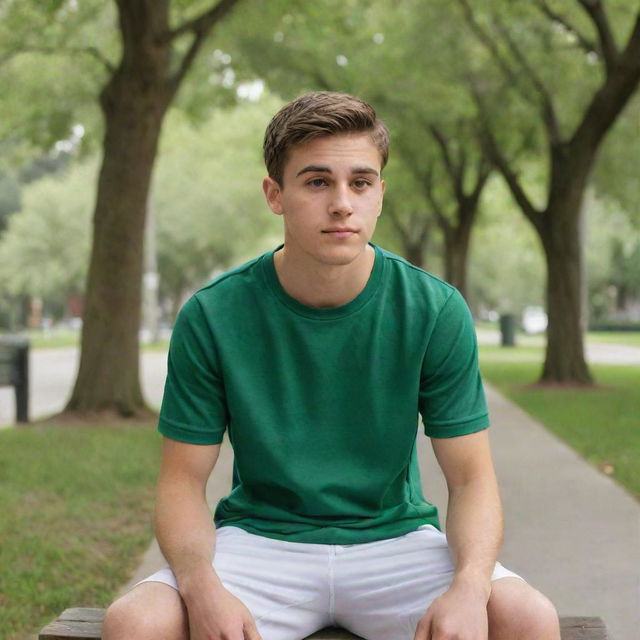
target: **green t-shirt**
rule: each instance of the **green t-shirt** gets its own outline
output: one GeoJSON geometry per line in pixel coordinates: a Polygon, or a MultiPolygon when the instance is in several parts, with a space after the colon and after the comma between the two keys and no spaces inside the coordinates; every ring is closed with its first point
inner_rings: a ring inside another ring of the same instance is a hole
{"type": "Polygon", "coordinates": [[[235,525],[255,534],[297,542],[351,544],[399,536],[426,524],[438,525],[437,509],[422,496],[415,446],[419,411],[428,437],[445,438],[475,432],[488,427],[487,409],[477,364],[477,349],[472,318],[462,297],[452,286],[375,246],[375,263],[367,285],[353,301],[335,308],[310,308],[285,293],[276,275],[272,251],[221,276],[192,296],[179,314],[171,340],[168,373],[159,423],[160,432],[171,439],[198,444],[220,443],[227,428],[235,456],[232,492],[216,506],[216,526],[235,525]]]}

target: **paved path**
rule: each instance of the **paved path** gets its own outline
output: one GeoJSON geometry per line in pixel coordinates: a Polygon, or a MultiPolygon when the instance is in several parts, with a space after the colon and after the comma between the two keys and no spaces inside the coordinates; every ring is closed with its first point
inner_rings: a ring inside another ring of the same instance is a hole
{"type": "MultiPolygon", "coordinates": [[[[492,389],[487,389],[493,424],[491,431],[494,454],[505,508],[506,538],[501,560],[551,597],[562,615],[597,615],[603,618],[615,640],[636,640],[640,624],[640,504],[610,479],[586,463],[533,419],[492,389]]],[[[31,362],[32,382],[31,408],[34,416],[62,409],[71,386],[77,364],[75,349],[34,351],[31,362]]],[[[439,474],[427,438],[418,438],[425,494],[445,512],[446,506],[446,488],[439,474]]],[[[145,353],[142,358],[143,386],[151,405],[159,406],[165,372],[165,353],[145,353]]],[[[227,446],[209,484],[209,499],[212,505],[228,490],[233,455],[227,446]]],[[[163,563],[155,542],[150,548],[133,579],[142,578],[163,563]]],[[[13,411],[11,394],[0,388],[0,424],[10,421],[13,411]]]]}

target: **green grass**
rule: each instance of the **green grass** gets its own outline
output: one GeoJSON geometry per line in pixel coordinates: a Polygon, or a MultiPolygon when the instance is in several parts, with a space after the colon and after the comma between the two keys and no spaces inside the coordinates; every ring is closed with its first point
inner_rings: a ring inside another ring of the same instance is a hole
{"type": "Polygon", "coordinates": [[[528,348],[501,349],[497,347],[480,347],[480,359],[483,376],[503,393],[566,442],[591,463],[612,476],[635,496],[640,498],[640,373],[637,366],[605,365],[592,365],[591,370],[598,383],[594,389],[555,389],[532,386],[540,374],[543,350],[528,348]]]}
{"type": "MultiPolygon", "coordinates": [[[[19,332],[20,336],[28,339],[30,348],[35,349],[49,348],[74,347],[79,345],[79,339],[80,335],[78,331],[68,330],[57,330],[46,333],[42,331],[35,331],[19,332]]],[[[0,335],[16,335],[10,332],[0,332],[0,335]]]]}
{"type": "Polygon", "coordinates": [[[607,332],[589,332],[587,335],[587,340],[591,342],[611,343],[636,347],[640,347],[640,332],[636,331],[629,331],[607,332]]]}
{"type": "MultiPolygon", "coordinates": [[[[80,343],[80,332],[68,329],[56,329],[47,333],[40,331],[31,331],[21,334],[28,338],[31,349],[42,349],[72,347],[78,347],[80,343]]],[[[154,343],[141,345],[142,351],[166,351],[170,342],[167,338],[154,343]]]]}
{"type": "Polygon", "coordinates": [[[158,466],[160,440],[152,427],[77,427],[38,426],[0,431],[0,610],[0,638],[7,640],[23,640],[36,637],[37,630],[71,605],[104,606],[109,603],[140,560],[152,536],[152,509],[155,479],[158,466]]]}

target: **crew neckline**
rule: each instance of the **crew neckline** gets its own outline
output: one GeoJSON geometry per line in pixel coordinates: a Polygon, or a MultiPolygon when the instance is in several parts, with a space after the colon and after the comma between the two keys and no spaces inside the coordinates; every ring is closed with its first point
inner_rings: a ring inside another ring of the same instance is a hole
{"type": "Polygon", "coordinates": [[[374,250],[374,263],[368,280],[362,291],[354,298],[345,304],[334,307],[315,307],[309,306],[299,301],[287,293],[280,283],[274,263],[274,254],[285,245],[281,245],[263,255],[262,261],[263,271],[267,284],[271,291],[283,304],[296,313],[303,316],[316,319],[333,319],[347,316],[359,310],[377,293],[382,277],[384,262],[382,252],[376,244],[368,243],[374,250]]]}

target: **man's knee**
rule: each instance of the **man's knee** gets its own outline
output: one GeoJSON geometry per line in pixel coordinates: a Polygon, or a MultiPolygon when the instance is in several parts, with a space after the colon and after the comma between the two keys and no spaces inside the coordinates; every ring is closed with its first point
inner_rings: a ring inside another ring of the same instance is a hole
{"type": "Polygon", "coordinates": [[[491,640],[515,639],[522,640],[560,640],[559,619],[555,608],[548,598],[523,581],[512,578],[505,578],[494,583],[488,608],[490,635],[491,640]]]}
{"type": "Polygon", "coordinates": [[[141,586],[117,600],[107,610],[104,618],[102,640],[157,640],[161,638],[168,640],[188,640],[186,612],[177,592],[167,585],[149,584],[141,586]]]}

